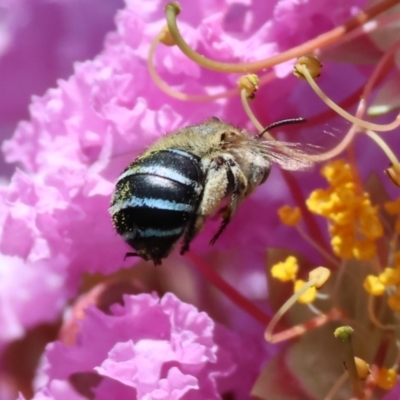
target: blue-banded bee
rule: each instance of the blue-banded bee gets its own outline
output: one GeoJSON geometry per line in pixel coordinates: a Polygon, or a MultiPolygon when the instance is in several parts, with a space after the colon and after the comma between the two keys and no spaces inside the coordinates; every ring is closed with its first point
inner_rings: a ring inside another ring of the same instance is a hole
{"type": "MultiPolygon", "coordinates": [[[[267,179],[270,172],[272,160],[277,162],[287,169],[298,169],[299,162],[293,162],[292,158],[279,152],[279,147],[276,143],[262,139],[262,133],[256,136],[216,118],[211,118],[205,122],[179,130],[162,138],[156,142],[142,155],[132,162],[118,178],[111,205],[110,212],[116,230],[135,251],[125,256],[138,256],[146,260],[152,260],[155,265],[160,264],[162,259],[168,256],[178,240],[182,238],[181,255],[187,251],[192,240],[203,227],[206,219],[218,211],[223,221],[210,243],[214,244],[231,220],[242,201],[267,179]]],[[[305,121],[299,118],[281,121],[268,126],[267,130],[286,124],[305,121]]]]}

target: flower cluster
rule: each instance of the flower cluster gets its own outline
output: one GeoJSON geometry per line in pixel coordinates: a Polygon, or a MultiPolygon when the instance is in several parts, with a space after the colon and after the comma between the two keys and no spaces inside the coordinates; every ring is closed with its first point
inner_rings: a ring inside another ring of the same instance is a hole
{"type": "Polygon", "coordinates": [[[350,165],[341,160],[337,160],[328,164],[322,169],[322,173],[330,185],[326,190],[319,189],[312,192],[307,201],[307,206],[311,212],[326,217],[330,222],[329,230],[331,237],[331,244],[335,254],[344,259],[355,258],[361,260],[369,260],[376,256],[376,242],[383,234],[383,227],[378,215],[378,207],[372,205],[369,194],[358,186],[353,172],[350,165]]]}
{"type": "MultiPolygon", "coordinates": [[[[400,280],[400,253],[398,250],[388,258],[388,265],[377,274],[372,274],[367,276],[364,282],[364,288],[371,296],[381,296],[385,294],[387,295],[387,306],[395,312],[400,312],[400,294],[399,290],[400,280]]],[[[399,220],[400,210],[399,208],[400,200],[398,199],[394,201],[387,201],[384,203],[384,207],[387,213],[395,217],[394,228],[394,236],[392,240],[392,246],[396,249],[397,236],[399,232],[399,220]]]]}
{"type": "MultiPolygon", "coordinates": [[[[123,0],[111,0],[104,3],[103,7],[97,7],[97,0],[83,0],[78,2],[74,0],[66,0],[54,2],[44,0],[1,1],[0,78],[0,137],[4,140],[11,137],[19,121],[29,118],[28,105],[33,95],[42,95],[48,88],[56,86],[58,79],[68,77],[73,71],[73,63],[92,58],[101,50],[105,34],[113,28],[113,17],[117,10],[123,7],[123,0]]],[[[0,160],[0,177],[10,177],[13,171],[13,166],[5,162],[2,156],[0,160]]]]}
{"type": "Polygon", "coordinates": [[[182,398],[199,399],[218,399],[225,395],[245,396],[250,390],[263,358],[263,353],[258,344],[240,337],[214,322],[204,312],[200,312],[193,306],[182,302],[172,294],[167,294],[160,300],[156,294],[143,294],[134,296],[124,296],[123,305],[113,304],[108,315],[92,305],[84,310],[86,316],[79,325],[79,331],[74,339],[70,339],[68,345],[61,342],[56,342],[48,345],[36,382],[38,389],[35,399],[60,397],[81,398],[91,393],[96,398],[178,399],[182,398]]]}

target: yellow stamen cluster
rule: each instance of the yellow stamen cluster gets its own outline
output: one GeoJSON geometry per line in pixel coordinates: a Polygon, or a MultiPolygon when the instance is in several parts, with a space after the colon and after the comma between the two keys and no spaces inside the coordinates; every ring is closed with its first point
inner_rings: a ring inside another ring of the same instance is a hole
{"type": "Polygon", "coordinates": [[[298,207],[291,207],[288,205],[284,205],[278,210],[278,214],[280,219],[282,223],[288,226],[295,226],[298,224],[302,217],[300,208],[298,207]]]}
{"type": "Polygon", "coordinates": [[[283,282],[294,281],[297,275],[299,267],[298,263],[296,258],[290,255],[285,261],[277,263],[272,267],[271,271],[272,277],[279,280],[283,282]]]}
{"type": "Polygon", "coordinates": [[[389,266],[385,268],[380,274],[376,275],[368,275],[365,279],[363,285],[364,289],[372,296],[380,296],[387,292],[390,293],[387,302],[388,306],[395,312],[400,312],[400,252],[397,252],[394,258],[394,267],[389,266]]]}
{"type": "Polygon", "coordinates": [[[376,378],[376,385],[385,390],[390,390],[394,387],[397,382],[398,377],[396,372],[395,370],[391,368],[392,369],[381,368],[378,373],[378,374],[376,378]]]}
{"type": "MultiPolygon", "coordinates": [[[[315,300],[317,292],[317,290],[314,286],[310,288],[298,298],[298,302],[304,304],[312,303],[315,300]]],[[[294,292],[298,292],[304,286],[306,282],[302,280],[296,280],[294,284],[294,292]]]]}
{"type": "Polygon", "coordinates": [[[330,273],[328,269],[323,267],[317,267],[309,273],[309,281],[307,282],[300,279],[296,279],[299,268],[297,259],[293,256],[289,256],[285,261],[276,263],[271,269],[271,273],[272,277],[283,282],[293,281],[294,285],[294,294],[297,295],[297,301],[301,303],[306,304],[313,302],[316,298],[317,292],[326,282],[329,279],[330,273]],[[308,286],[308,288],[303,288],[304,284],[308,286]],[[299,292],[304,290],[304,293],[299,292]]]}
{"type": "Polygon", "coordinates": [[[323,167],[321,173],[327,180],[330,186],[327,190],[320,189],[313,191],[307,201],[307,205],[310,211],[328,219],[330,223],[329,230],[331,237],[331,243],[335,254],[344,259],[349,259],[353,257],[360,260],[371,260],[376,254],[376,246],[375,241],[383,235],[383,228],[378,216],[378,207],[372,205],[369,194],[365,192],[360,193],[354,176],[350,166],[343,160],[335,160],[323,167]]]}
{"type": "Polygon", "coordinates": [[[377,276],[372,275],[368,275],[364,280],[363,285],[364,289],[370,294],[374,296],[380,296],[384,294],[385,292],[385,285],[381,282],[377,276]]]}

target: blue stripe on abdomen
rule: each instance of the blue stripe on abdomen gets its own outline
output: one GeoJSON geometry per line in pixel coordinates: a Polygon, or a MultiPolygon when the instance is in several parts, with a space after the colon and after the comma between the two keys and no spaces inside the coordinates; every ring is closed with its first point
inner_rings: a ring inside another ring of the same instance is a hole
{"type": "Polygon", "coordinates": [[[137,233],[138,235],[139,236],[143,238],[148,237],[161,237],[180,236],[183,232],[183,227],[178,228],[166,230],[165,230],[150,228],[143,229],[139,229],[137,233]]]}
{"type": "Polygon", "coordinates": [[[194,206],[189,204],[182,203],[178,203],[171,201],[162,199],[152,198],[144,198],[132,197],[124,201],[120,201],[113,205],[110,209],[111,214],[113,215],[123,209],[139,207],[149,208],[151,209],[168,210],[188,212],[194,212],[194,206]]]}
{"type": "Polygon", "coordinates": [[[149,166],[141,166],[129,169],[123,172],[119,177],[117,183],[126,178],[127,177],[140,174],[145,175],[154,175],[159,177],[166,178],[172,181],[177,182],[183,185],[197,187],[201,184],[189,178],[188,178],[180,172],[176,170],[169,167],[151,165],[149,166]]]}
{"type": "Polygon", "coordinates": [[[200,164],[200,158],[193,155],[182,150],[168,149],[151,153],[144,157],[134,161],[118,178],[118,182],[122,180],[126,177],[136,173],[142,173],[155,175],[168,178],[177,182],[191,185],[201,183],[203,178],[203,173],[200,164]]]}

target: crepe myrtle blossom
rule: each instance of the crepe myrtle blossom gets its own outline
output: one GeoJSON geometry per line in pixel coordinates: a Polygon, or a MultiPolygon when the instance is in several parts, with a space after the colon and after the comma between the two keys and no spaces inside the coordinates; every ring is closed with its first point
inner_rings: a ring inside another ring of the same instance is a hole
{"type": "MultiPolygon", "coordinates": [[[[12,139],[3,144],[5,158],[19,166],[9,185],[1,188],[2,199],[0,213],[2,230],[0,249],[5,261],[23,266],[17,270],[4,268],[10,287],[18,288],[20,305],[10,310],[9,321],[23,321],[8,341],[23,334],[23,329],[55,318],[69,298],[75,297],[83,274],[109,274],[138,260],[122,260],[128,248],[114,232],[107,210],[116,179],[126,166],[151,143],[166,133],[203,120],[213,115],[253,131],[260,130],[272,121],[295,116],[307,117],[309,125],[299,131],[298,139],[303,141],[305,133],[318,138],[319,145],[325,141],[320,122],[327,121],[334,123],[341,119],[322,102],[329,103],[327,92],[347,109],[356,106],[361,96],[363,105],[370,101],[372,88],[376,88],[385,75],[388,64],[378,62],[394,51],[394,45],[384,46],[379,38],[372,45],[371,32],[391,23],[390,16],[381,13],[393,6],[394,1],[385,0],[363,12],[365,1],[330,1],[312,0],[303,2],[281,1],[276,4],[259,0],[252,3],[214,2],[209,4],[182,2],[182,11],[177,30],[173,26],[177,5],[168,6],[169,33],[173,40],[161,37],[165,32],[164,3],[157,1],[126,1],[126,7],[116,15],[116,31],[107,36],[103,52],[91,61],[76,64],[74,74],[41,97],[34,98],[30,107],[31,120],[20,123],[12,139]],[[307,59],[296,66],[296,73],[308,83],[292,77],[293,58],[304,54],[316,51],[324,61],[323,90],[315,84],[307,59]],[[272,67],[270,71],[256,79],[247,79],[259,88],[253,103],[249,107],[247,89],[234,87],[239,72],[255,72],[272,67]],[[184,48],[178,34],[183,34],[184,42],[204,56],[189,60],[178,47],[184,48]],[[39,264],[44,276],[32,274],[31,280],[22,281],[22,268],[32,269],[39,264]],[[217,58],[230,65],[234,61],[242,62],[241,68],[216,67],[212,59],[217,58]],[[33,284],[41,287],[40,305],[36,308],[33,284]],[[361,24],[378,16],[378,22],[367,27],[361,24]],[[355,59],[372,65],[359,67],[353,63],[355,59]],[[341,66],[329,63],[330,59],[343,61],[341,66]],[[159,46],[161,40],[176,47],[159,46]],[[311,91],[309,84],[313,87],[320,99],[311,91]]],[[[266,308],[266,289],[263,270],[266,247],[272,243],[301,245],[272,212],[289,195],[304,209],[303,191],[315,188],[315,176],[301,182],[301,190],[294,176],[274,171],[267,183],[245,202],[213,251],[207,244],[219,222],[211,220],[203,233],[194,241],[189,263],[174,255],[166,263],[170,263],[168,285],[185,286],[177,283],[183,277],[172,268],[176,264],[194,264],[247,313],[247,320],[225,301],[215,302],[207,283],[193,272],[188,282],[195,282],[190,298],[211,313],[217,308],[217,316],[241,332],[269,324],[270,317],[255,305],[256,301],[266,308]],[[240,288],[240,294],[209,267],[224,270],[226,280],[240,288]],[[253,317],[256,322],[243,324],[253,317]]],[[[357,132],[361,137],[365,130],[383,149],[385,141],[375,132],[380,126],[359,127],[366,109],[360,109],[343,142],[336,149],[317,157],[305,157],[309,161],[329,159],[345,149],[357,132]]],[[[327,249],[317,224],[305,216],[310,237],[317,245],[310,254],[326,261],[315,248],[327,249]]],[[[388,167],[384,152],[374,159],[376,166],[360,157],[363,174],[378,165],[383,169],[388,167]]],[[[392,168],[387,172],[396,182],[397,164],[391,153],[392,168]]],[[[150,292],[155,284],[146,282],[145,289],[150,292]]],[[[293,155],[289,145],[285,155],[293,155]]],[[[9,291],[1,294],[7,300],[9,291]]]]}
{"type": "MultiPolygon", "coordinates": [[[[0,21],[0,136],[2,140],[10,138],[19,120],[29,118],[28,105],[32,95],[41,95],[50,87],[55,87],[57,79],[68,77],[73,71],[72,66],[73,62],[94,57],[101,49],[104,35],[113,28],[113,18],[118,8],[122,8],[123,0],[110,0],[103,3],[102,7],[97,7],[96,0],[84,0],[80,1],[72,0],[53,1],[41,0],[1,0],[0,5],[1,16],[0,21]]],[[[13,166],[5,163],[2,156],[0,166],[0,175],[4,177],[10,176],[13,171],[13,166]]]]}
{"type": "Polygon", "coordinates": [[[88,398],[105,399],[212,399],[229,398],[246,399],[264,358],[260,342],[239,336],[213,321],[206,313],[198,311],[194,306],[182,302],[174,295],[169,293],[160,298],[155,294],[124,295],[122,304],[113,304],[107,314],[92,305],[85,309],[83,319],[74,321],[80,325],[75,338],[65,343],[58,341],[47,346],[36,381],[37,392],[33,399],[59,399],[63,398],[76,399],[88,398]]]}

